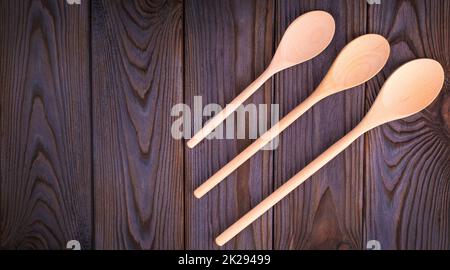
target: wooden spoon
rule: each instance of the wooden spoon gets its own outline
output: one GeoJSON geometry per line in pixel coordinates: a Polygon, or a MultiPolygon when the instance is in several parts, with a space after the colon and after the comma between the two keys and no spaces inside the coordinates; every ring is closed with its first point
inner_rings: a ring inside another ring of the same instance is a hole
{"type": "Polygon", "coordinates": [[[302,15],[292,22],[285,32],[271,62],[265,71],[222,110],[206,123],[204,127],[197,132],[187,143],[188,147],[193,148],[228,117],[232,113],[261,86],[273,75],[282,70],[309,60],[322,52],[330,43],[334,35],[335,29],[335,23],[333,18],[329,13],[322,11],[312,11],[302,15]]]}
{"type": "Polygon", "coordinates": [[[319,156],[245,215],[216,238],[216,242],[220,247],[227,242],[287,195],[328,162],[342,151],[361,135],[370,130],[382,124],[412,115],[426,108],[438,95],[444,83],[444,71],[441,65],[437,61],[429,59],[419,59],[407,63],[396,70],[385,83],[370,110],[358,125],[351,131],[319,156]]]}
{"type": "Polygon", "coordinates": [[[377,74],[383,67],[389,58],[390,48],[388,41],[384,37],[374,34],[366,34],[355,39],[342,49],[325,77],[318,87],[308,98],[289,113],[270,129],[227,164],[218,171],[194,191],[194,196],[200,198],[225,178],[278,135],[317,102],[326,97],[331,95],[351,88],[367,81],[377,74]]]}

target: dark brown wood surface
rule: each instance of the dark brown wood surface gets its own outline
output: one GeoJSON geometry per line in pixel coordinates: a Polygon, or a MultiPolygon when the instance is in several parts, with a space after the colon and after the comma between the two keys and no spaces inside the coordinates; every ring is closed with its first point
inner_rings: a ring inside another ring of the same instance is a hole
{"type": "Polygon", "coordinates": [[[157,2],[129,1],[113,1],[105,0],[92,2],[92,58],[93,150],[95,213],[95,247],[99,249],[182,249],[184,244],[183,159],[183,142],[172,139],[170,131],[171,123],[170,110],[173,105],[182,102],[183,91],[182,84],[182,3],[178,1],[157,2]]]}
{"type": "MultiPolygon", "coordinates": [[[[190,67],[185,69],[185,102],[193,109],[193,96],[202,96],[204,104],[217,103],[223,107],[260,74],[268,64],[273,54],[273,29],[274,3],[270,1],[231,1],[187,0],[185,4],[185,67],[190,67]]],[[[200,200],[194,198],[192,191],[233,157],[250,144],[250,140],[207,140],[193,149],[186,148],[185,164],[186,202],[186,248],[218,248],[212,240],[229,225],[253,207],[272,190],[272,167],[265,165],[273,163],[270,151],[260,151],[251,161],[247,162],[232,174],[221,184],[200,200]]],[[[272,245],[272,216],[269,212],[223,248],[250,249],[270,249],[272,245]]],[[[272,104],[272,85],[269,81],[263,88],[247,102],[258,103],[272,104]]]]}
{"type": "Polygon", "coordinates": [[[365,239],[379,239],[384,249],[450,249],[450,243],[450,116],[450,86],[449,82],[450,68],[450,2],[442,0],[436,1],[387,1],[381,5],[370,8],[368,15],[368,31],[381,34],[388,38],[392,48],[391,58],[383,72],[367,84],[366,109],[370,106],[384,81],[395,68],[412,59],[426,57],[438,60],[443,66],[447,76],[444,87],[436,101],[425,110],[408,118],[387,124],[368,133],[366,137],[365,198],[365,239]]]}
{"type": "Polygon", "coordinates": [[[369,108],[386,78],[399,66],[409,60],[420,57],[435,58],[445,67],[446,81],[440,97],[422,113],[375,129],[359,139],[280,203],[227,244],[223,249],[365,249],[368,240],[379,240],[383,249],[450,249],[450,61],[450,2],[445,0],[382,0],[380,5],[370,5],[364,0],[217,0],[148,0],[82,0],[82,5],[69,5],[63,1],[3,0],[0,6],[0,249],[64,249],[68,240],[79,240],[83,249],[216,249],[215,237],[357,124],[369,108]],[[284,116],[311,93],[321,80],[337,54],[349,41],[365,33],[380,33],[391,42],[391,57],[383,72],[366,84],[323,100],[306,113],[280,136],[279,147],[273,151],[261,151],[200,200],[193,198],[193,190],[217,170],[250,144],[252,140],[206,140],[193,149],[186,148],[184,140],[174,140],[171,135],[171,125],[177,118],[170,115],[174,104],[184,103],[192,107],[195,96],[201,96],[204,104],[216,103],[223,106],[230,101],[266,68],[286,28],[297,16],[315,9],[327,10],[336,19],[336,34],[330,46],[313,60],[282,72],[270,79],[246,104],[280,104],[280,117],[284,116]]]}
{"type": "Polygon", "coordinates": [[[89,69],[89,6],[87,2],[75,8],[67,5],[61,1],[20,1],[9,0],[0,2],[0,133],[0,248],[23,249],[64,249],[68,240],[77,239],[84,248],[91,248],[92,237],[91,164],[91,139],[89,69]]]}
{"type": "MultiPolygon", "coordinates": [[[[363,140],[359,139],[344,152],[330,162],[275,207],[274,230],[274,248],[279,249],[356,249],[362,247],[363,140]]],[[[306,63],[292,68],[276,76],[276,102],[281,106],[281,115],[285,115],[304,100],[320,83],[339,51],[349,42],[365,32],[366,14],[366,4],[361,1],[279,1],[277,7],[277,44],[290,22],[303,13],[313,10],[327,10],[336,20],[336,32],[332,43],[321,55],[306,63]]],[[[334,95],[320,102],[307,112],[280,136],[281,144],[275,152],[275,182],[278,187],[294,175],[357,124],[364,114],[364,86],[359,86],[345,92],[334,95]]]]}

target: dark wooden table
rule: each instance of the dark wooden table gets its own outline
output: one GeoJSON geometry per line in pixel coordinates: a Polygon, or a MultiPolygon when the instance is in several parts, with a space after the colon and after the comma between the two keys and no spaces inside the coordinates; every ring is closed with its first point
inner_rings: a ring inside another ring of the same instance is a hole
{"type": "Polygon", "coordinates": [[[371,105],[385,79],[401,64],[419,57],[433,57],[443,65],[447,76],[444,88],[437,101],[419,114],[377,128],[359,139],[294,192],[226,245],[225,249],[365,249],[368,240],[379,240],[383,249],[450,249],[450,68],[450,0],[383,1],[370,6],[366,1],[342,0],[263,1],[259,0],[113,1],[82,1],[81,5],[69,5],[63,0],[36,1],[22,0],[1,0],[0,9],[0,249],[62,249],[70,239],[78,240],[84,249],[216,249],[214,237],[356,125],[371,105]],[[193,104],[193,96],[201,94],[204,103],[226,104],[263,71],[269,62],[286,27],[299,15],[317,9],[328,11],[336,19],[336,34],[330,46],[320,55],[311,61],[282,72],[266,83],[247,103],[280,104],[280,115],[284,115],[306,98],[321,80],[339,51],[352,39],[366,33],[381,33],[391,43],[391,57],[383,71],[366,84],[330,97],[316,105],[282,134],[279,147],[274,151],[261,151],[201,200],[194,199],[192,190],[248,145],[252,140],[207,140],[192,150],[185,147],[185,141],[172,139],[170,129],[175,118],[170,115],[171,107],[178,103],[193,104]]]}

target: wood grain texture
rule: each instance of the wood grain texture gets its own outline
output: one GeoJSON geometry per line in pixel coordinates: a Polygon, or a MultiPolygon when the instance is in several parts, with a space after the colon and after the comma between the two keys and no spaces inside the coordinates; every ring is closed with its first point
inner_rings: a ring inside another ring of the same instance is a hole
{"type": "Polygon", "coordinates": [[[450,85],[448,80],[450,73],[450,1],[385,1],[381,4],[370,8],[368,30],[386,36],[392,45],[391,59],[384,72],[368,85],[366,98],[367,108],[371,105],[382,84],[390,73],[401,64],[418,57],[427,57],[436,59],[443,65],[446,75],[444,88],[437,100],[424,111],[408,118],[387,124],[370,132],[366,136],[367,145],[365,150],[366,160],[365,211],[365,232],[364,236],[365,240],[375,239],[380,241],[383,249],[450,249],[450,203],[449,199],[450,189],[450,85]]]}
{"type": "Polygon", "coordinates": [[[63,1],[18,1],[9,0],[0,2],[0,150],[0,249],[65,249],[67,241],[74,239],[79,240],[83,249],[91,248],[92,221],[91,216],[91,167],[89,63],[89,31],[88,6],[86,2],[76,8],[67,6],[63,1]]]}
{"type": "Polygon", "coordinates": [[[183,161],[183,142],[173,140],[170,131],[172,120],[170,110],[173,105],[182,102],[182,50],[183,46],[182,23],[182,1],[92,1],[92,44],[93,96],[95,208],[95,247],[99,249],[180,249],[184,248],[183,161]]]}
{"type": "MultiPolygon", "coordinates": [[[[210,1],[186,0],[185,5],[185,76],[185,102],[193,109],[193,97],[201,95],[205,104],[216,103],[222,106],[229,102],[261,73],[269,63],[273,53],[273,25],[274,6],[273,1],[242,1],[232,0],[210,1]]],[[[272,190],[272,157],[269,151],[261,151],[200,200],[193,197],[193,190],[252,142],[249,140],[205,140],[193,149],[186,148],[185,164],[186,180],[186,249],[217,249],[213,239],[228,226],[253,207],[272,190]]],[[[270,249],[272,245],[272,214],[269,212],[224,247],[226,249],[270,249]]],[[[269,81],[249,99],[247,103],[272,104],[272,83],[269,81]]]]}
{"type": "MultiPolygon", "coordinates": [[[[357,140],[345,151],[320,170],[306,182],[275,206],[274,219],[274,249],[361,249],[362,232],[363,140],[357,140]]],[[[281,116],[285,115],[309,95],[323,78],[337,54],[347,43],[365,32],[366,6],[364,1],[325,1],[277,1],[276,28],[276,40],[279,41],[290,22],[303,13],[317,9],[329,12],[336,20],[336,32],[332,43],[322,54],[310,61],[276,75],[275,87],[276,91],[276,103],[280,104],[281,116]]],[[[275,152],[275,185],[279,186],[290,178],[357,124],[364,114],[364,86],[359,86],[349,91],[331,96],[317,104],[280,135],[281,142],[279,147],[275,152]]]]}
{"type": "Polygon", "coordinates": [[[372,103],[387,77],[401,64],[418,57],[432,57],[442,64],[446,73],[445,85],[439,98],[423,112],[373,130],[357,141],[274,208],[227,244],[223,249],[364,249],[368,240],[380,240],[383,249],[450,249],[450,2],[445,0],[383,0],[380,5],[368,5],[365,0],[146,0],[82,0],[80,5],[69,5],[63,0],[0,0],[0,249],[64,249],[68,240],[80,240],[82,249],[216,249],[215,237],[357,124],[372,103]],[[274,151],[261,151],[200,200],[194,198],[193,190],[250,144],[251,140],[206,140],[193,149],[186,148],[185,141],[172,139],[170,126],[177,118],[171,116],[172,105],[184,102],[193,108],[194,96],[202,95],[204,104],[216,103],[225,106],[266,68],[287,26],[300,15],[317,8],[333,14],[336,21],[336,34],[330,46],[313,60],[281,72],[263,86],[247,103],[262,104],[280,103],[281,118],[309,95],[320,82],[339,51],[354,38],[365,33],[379,33],[391,42],[391,58],[383,71],[367,84],[322,100],[280,135],[280,146],[274,151]]]}

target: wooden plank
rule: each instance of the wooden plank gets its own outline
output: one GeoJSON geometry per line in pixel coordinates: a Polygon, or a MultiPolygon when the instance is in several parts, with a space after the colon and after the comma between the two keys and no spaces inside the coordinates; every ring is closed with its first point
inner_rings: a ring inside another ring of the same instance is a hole
{"type": "MultiPolygon", "coordinates": [[[[362,228],[363,140],[359,139],[345,151],[325,166],[300,187],[275,206],[274,219],[274,249],[354,249],[361,248],[362,228]]],[[[323,10],[332,14],[336,22],[336,34],[331,44],[322,54],[310,61],[285,71],[276,76],[275,84],[276,94],[276,103],[280,103],[281,116],[285,115],[309,95],[323,78],[337,54],[348,42],[360,35],[365,33],[366,5],[365,1],[277,1],[276,28],[276,40],[279,41],[288,25],[298,16],[312,10],[323,10]]],[[[279,186],[290,178],[357,124],[364,113],[364,86],[359,86],[352,90],[337,94],[322,101],[306,113],[280,136],[280,146],[275,152],[275,185],[279,186]]]]}
{"type": "Polygon", "coordinates": [[[82,249],[91,248],[92,225],[91,212],[91,166],[89,62],[89,28],[88,5],[86,1],[76,6],[69,6],[63,1],[17,1],[9,0],[0,2],[0,139],[0,249],[64,249],[68,240],[79,240],[82,249]]]}
{"type": "Polygon", "coordinates": [[[95,247],[101,249],[180,249],[184,248],[183,155],[183,142],[172,139],[170,131],[172,120],[170,112],[172,106],[182,101],[182,50],[183,46],[182,23],[182,1],[108,1],[92,1],[92,40],[93,100],[95,207],[95,247]]]}
{"type": "Polygon", "coordinates": [[[436,1],[417,1],[383,1],[381,5],[375,5],[369,9],[369,31],[382,34],[388,38],[392,47],[391,59],[383,72],[368,87],[366,102],[369,107],[385,80],[398,66],[410,60],[421,57],[433,58],[441,62],[446,73],[445,86],[436,102],[420,113],[406,119],[387,124],[370,132],[366,137],[367,144],[366,153],[365,220],[365,240],[379,240],[383,249],[450,249],[450,204],[448,199],[450,192],[450,85],[448,79],[450,75],[450,2],[442,0],[436,1]]]}
{"type": "MultiPolygon", "coordinates": [[[[269,63],[273,53],[273,24],[274,6],[273,1],[232,1],[186,0],[185,5],[185,67],[185,90],[186,103],[193,109],[194,96],[202,96],[203,104],[217,103],[223,107],[259,75],[269,63]]],[[[252,142],[248,140],[205,140],[193,149],[186,148],[185,170],[186,174],[186,249],[217,249],[213,239],[227,227],[253,207],[272,191],[272,157],[270,151],[261,151],[200,200],[193,197],[193,190],[252,142]]],[[[272,245],[272,214],[269,212],[226,245],[224,249],[270,249],[272,245]]],[[[246,103],[263,104],[272,104],[272,83],[268,82],[246,103]]],[[[208,119],[203,117],[204,122],[208,119]]]]}

